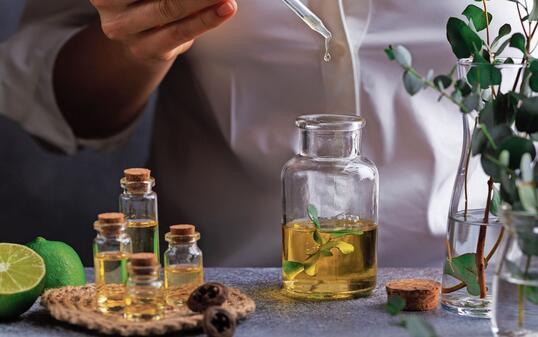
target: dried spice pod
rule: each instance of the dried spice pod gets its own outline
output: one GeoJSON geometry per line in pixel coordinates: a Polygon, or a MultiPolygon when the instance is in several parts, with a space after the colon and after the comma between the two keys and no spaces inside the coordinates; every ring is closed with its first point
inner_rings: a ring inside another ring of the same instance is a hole
{"type": "Polygon", "coordinates": [[[228,298],[228,288],[222,284],[218,283],[205,283],[192,292],[188,299],[187,304],[188,308],[194,312],[203,312],[208,308],[214,306],[219,306],[223,304],[228,298]]]}
{"type": "Polygon", "coordinates": [[[202,325],[204,332],[208,337],[233,337],[236,327],[236,318],[232,313],[225,309],[221,307],[210,307],[205,311],[203,320],[202,325]]]}

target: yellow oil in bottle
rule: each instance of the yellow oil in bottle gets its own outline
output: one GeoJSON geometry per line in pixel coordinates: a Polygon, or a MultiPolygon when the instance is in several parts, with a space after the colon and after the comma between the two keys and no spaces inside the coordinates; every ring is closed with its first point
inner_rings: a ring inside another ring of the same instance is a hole
{"type": "Polygon", "coordinates": [[[304,220],[291,222],[283,226],[283,289],[291,296],[310,299],[344,299],[369,295],[375,287],[377,271],[376,245],[377,239],[377,225],[371,222],[343,219],[345,220],[320,220],[321,224],[318,240],[316,242],[316,230],[310,221],[304,220]]]}
{"type": "Polygon", "coordinates": [[[135,253],[147,252],[148,253],[154,253],[159,261],[159,239],[158,222],[153,220],[131,220],[127,219],[127,234],[131,237],[132,243],[132,252],[135,253]]]}
{"type": "Polygon", "coordinates": [[[142,321],[159,320],[164,317],[164,300],[162,294],[162,290],[158,288],[145,286],[134,286],[127,289],[125,300],[125,304],[124,317],[129,320],[136,321],[142,321]]]}
{"type": "Polygon", "coordinates": [[[166,303],[171,306],[179,306],[185,303],[192,291],[204,282],[204,275],[201,260],[199,265],[171,265],[166,267],[164,271],[165,297],[166,303]]]}
{"type": "Polygon", "coordinates": [[[124,299],[125,293],[125,283],[127,280],[127,269],[126,269],[128,254],[123,252],[102,252],[96,254],[94,258],[94,264],[96,271],[96,305],[98,310],[105,313],[110,312],[120,312],[124,309],[125,303],[124,299]]]}

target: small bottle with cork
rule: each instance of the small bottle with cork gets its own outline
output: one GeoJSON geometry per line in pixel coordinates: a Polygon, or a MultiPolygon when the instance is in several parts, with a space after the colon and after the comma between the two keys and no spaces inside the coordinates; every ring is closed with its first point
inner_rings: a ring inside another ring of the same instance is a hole
{"type": "Polygon", "coordinates": [[[164,300],[162,292],[162,282],[160,279],[160,266],[154,253],[136,253],[129,256],[128,270],[129,276],[126,289],[124,317],[129,320],[136,321],[144,321],[159,320],[163,318],[164,314],[164,300]]]}
{"type": "Polygon", "coordinates": [[[127,261],[128,257],[131,252],[131,239],[126,233],[126,222],[122,213],[104,213],[98,215],[98,219],[94,224],[94,228],[98,233],[93,243],[94,263],[96,290],[96,306],[98,310],[104,313],[117,312],[121,312],[124,308],[125,285],[127,281],[127,261]]]}
{"type": "Polygon", "coordinates": [[[124,176],[121,180],[121,185],[124,191],[120,196],[120,211],[125,215],[127,222],[127,232],[131,237],[133,244],[133,253],[147,252],[148,253],[154,253],[159,262],[159,238],[158,221],[157,194],[152,190],[155,185],[155,180],[151,175],[151,171],[143,168],[132,168],[124,171],[124,176]]]}
{"type": "Polygon", "coordinates": [[[164,273],[165,295],[166,303],[171,306],[182,306],[187,300],[190,293],[204,282],[203,259],[202,252],[196,243],[200,238],[200,233],[196,229],[194,225],[186,224],[174,225],[170,227],[170,232],[165,235],[165,239],[170,244],[164,255],[164,273]]]}

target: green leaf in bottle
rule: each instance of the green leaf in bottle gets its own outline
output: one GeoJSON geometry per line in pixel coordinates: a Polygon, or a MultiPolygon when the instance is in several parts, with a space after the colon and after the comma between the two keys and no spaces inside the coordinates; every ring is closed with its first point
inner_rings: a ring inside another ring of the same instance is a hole
{"type": "Polygon", "coordinates": [[[480,296],[480,287],[477,280],[478,279],[477,274],[476,257],[476,253],[468,253],[460,256],[449,259],[445,262],[444,270],[444,274],[452,276],[465,284],[470,295],[476,296],[480,296]]]}
{"type": "Polygon", "coordinates": [[[304,266],[302,263],[293,261],[284,261],[283,264],[283,271],[287,278],[292,279],[293,279],[299,274],[304,271],[304,266]]]}

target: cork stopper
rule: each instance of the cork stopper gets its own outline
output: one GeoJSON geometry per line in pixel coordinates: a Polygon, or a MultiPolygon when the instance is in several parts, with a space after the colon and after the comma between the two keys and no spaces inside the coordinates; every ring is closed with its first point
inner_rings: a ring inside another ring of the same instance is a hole
{"type": "Polygon", "coordinates": [[[131,254],[129,258],[129,261],[133,267],[150,267],[154,266],[158,264],[157,261],[155,254],[151,253],[134,253],[136,254],[131,254]]]}
{"type": "Polygon", "coordinates": [[[176,224],[178,225],[174,225],[170,226],[170,231],[172,235],[194,235],[195,233],[195,226],[190,224],[176,224]]]}
{"type": "Polygon", "coordinates": [[[98,215],[98,219],[99,223],[104,224],[121,224],[126,221],[123,213],[102,213],[98,215]]]}
{"type": "Polygon", "coordinates": [[[439,297],[441,290],[441,284],[437,281],[425,279],[403,279],[401,280],[394,280],[386,283],[386,289],[388,297],[395,296],[401,296],[406,302],[405,311],[427,311],[437,309],[439,302],[439,297]]]}
{"type": "Polygon", "coordinates": [[[97,220],[94,224],[94,229],[106,235],[118,235],[124,230],[125,226],[125,219],[124,214],[120,213],[100,213],[97,220]]]}
{"type": "Polygon", "coordinates": [[[127,182],[141,182],[150,180],[151,175],[151,171],[149,169],[141,168],[132,168],[124,170],[124,176],[127,182]]]}

